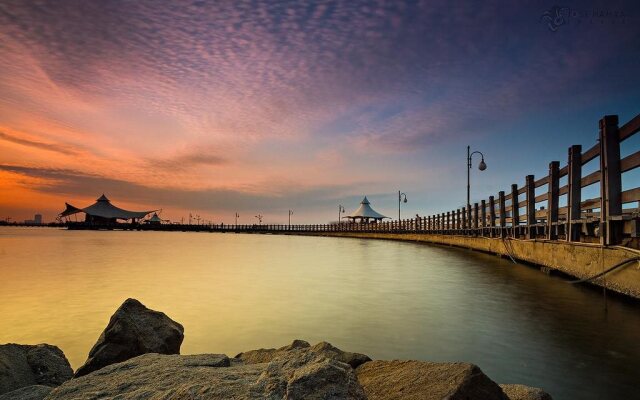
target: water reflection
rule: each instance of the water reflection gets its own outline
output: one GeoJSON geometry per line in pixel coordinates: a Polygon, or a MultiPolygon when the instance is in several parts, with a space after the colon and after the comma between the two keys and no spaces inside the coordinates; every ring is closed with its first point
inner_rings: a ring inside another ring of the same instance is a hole
{"type": "Polygon", "coordinates": [[[80,232],[39,229],[2,228],[0,238],[0,342],[38,343],[47,342],[61,346],[75,367],[80,365],[116,307],[127,297],[136,297],[151,308],[162,310],[185,326],[183,353],[220,352],[232,355],[251,348],[280,346],[297,337],[313,342],[322,340],[381,359],[408,358],[441,361],[469,361],[477,363],[495,380],[506,383],[518,382],[546,388],[558,399],[639,398],[633,389],[640,377],[639,306],[615,299],[610,300],[605,314],[601,294],[593,289],[572,286],[559,279],[494,256],[463,250],[400,242],[312,237],[161,232],[80,232]]]}

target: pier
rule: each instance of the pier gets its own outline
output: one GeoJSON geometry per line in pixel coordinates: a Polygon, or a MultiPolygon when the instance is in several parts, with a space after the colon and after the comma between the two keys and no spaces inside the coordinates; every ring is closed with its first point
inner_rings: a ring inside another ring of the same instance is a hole
{"type": "MultiPolygon", "coordinates": [[[[483,251],[541,266],[545,272],[557,270],[591,283],[640,299],[640,239],[640,215],[638,205],[640,198],[640,186],[622,191],[622,174],[640,167],[640,149],[621,159],[620,144],[640,132],[640,113],[620,127],[617,115],[605,115],[599,122],[599,142],[584,151],[581,145],[569,146],[566,165],[561,165],[561,161],[550,161],[547,175],[537,178],[533,175],[525,175],[523,185],[513,184],[507,189],[469,206],[422,217],[377,223],[290,224],[212,225],[158,224],[119,224],[108,228],[140,230],[189,231],[270,234],[293,234],[419,241],[460,247],[483,251]],[[583,200],[582,193],[583,188],[599,183],[601,196],[583,200]],[[583,165],[599,158],[599,169],[586,175],[582,173],[583,165]],[[560,186],[560,180],[566,177],[566,183],[560,186]]],[[[69,223],[69,229],[97,229],[91,225],[69,223]]]]}

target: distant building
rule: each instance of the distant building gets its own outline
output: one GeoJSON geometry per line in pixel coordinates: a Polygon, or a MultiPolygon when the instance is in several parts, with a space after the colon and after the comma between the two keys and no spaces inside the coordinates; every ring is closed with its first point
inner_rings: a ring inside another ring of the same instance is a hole
{"type": "Polygon", "coordinates": [[[157,210],[143,211],[130,211],[119,208],[111,204],[111,202],[104,194],[93,204],[84,208],[78,208],[65,202],[66,208],[63,212],[58,215],[61,219],[76,214],[81,213],[85,213],[85,222],[96,223],[100,224],[107,223],[114,223],[120,220],[135,222],[142,219],[147,215],[157,210]]]}
{"type": "Polygon", "coordinates": [[[162,219],[158,216],[156,212],[153,213],[152,217],[145,221],[146,223],[154,225],[158,225],[162,223],[162,219]]]}
{"type": "Polygon", "coordinates": [[[37,224],[42,224],[42,215],[40,214],[35,214],[34,219],[34,223],[37,224]]]}
{"type": "Polygon", "coordinates": [[[385,218],[390,218],[378,213],[372,209],[368,200],[366,196],[361,202],[359,208],[351,214],[344,217],[351,220],[351,222],[356,222],[356,220],[367,223],[373,221],[378,222],[385,218]]]}

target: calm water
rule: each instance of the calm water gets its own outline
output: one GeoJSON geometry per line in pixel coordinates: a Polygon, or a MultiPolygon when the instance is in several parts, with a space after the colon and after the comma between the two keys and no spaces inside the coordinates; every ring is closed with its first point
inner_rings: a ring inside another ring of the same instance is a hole
{"type": "Polygon", "coordinates": [[[325,339],[338,347],[367,354],[378,359],[406,358],[439,361],[468,361],[478,364],[490,377],[501,383],[522,383],[545,388],[557,399],[640,399],[640,306],[609,298],[607,314],[599,291],[569,285],[559,278],[548,277],[537,270],[477,252],[401,242],[311,237],[165,232],[86,232],[39,228],[0,228],[0,342],[36,343],[47,342],[62,348],[75,368],[81,364],[115,309],[128,297],[137,298],[150,308],[161,310],[186,327],[182,354],[208,352],[234,354],[247,349],[281,346],[298,337],[314,343],[325,339]]]}

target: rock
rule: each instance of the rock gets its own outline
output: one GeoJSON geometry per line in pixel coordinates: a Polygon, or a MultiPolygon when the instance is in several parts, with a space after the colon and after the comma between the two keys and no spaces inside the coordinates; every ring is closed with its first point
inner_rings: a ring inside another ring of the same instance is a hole
{"type": "Polygon", "coordinates": [[[20,388],[34,385],[57,386],[70,379],[73,375],[73,371],[63,352],[58,347],[46,344],[32,345],[7,344],[0,346],[0,395],[20,388]]]}
{"type": "Polygon", "coordinates": [[[367,362],[371,361],[371,358],[363,354],[357,353],[346,352],[339,349],[333,346],[327,342],[320,342],[312,347],[312,350],[319,353],[324,354],[326,357],[335,359],[342,362],[349,364],[354,369],[363,364],[367,362]]]}
{"type": "Polygon", "coordinates": [[[307,348],[302,347],[280,352],[273,360],[266,365],[264,371],[251,389],[251,398],[260,399],[266,398],[295,400],[300,399],[341,399],[366,400],[365,394],[357,380],[354,370],[347,364],[328,358],[307,348]]]}
{"type": "Polygon", "coordinates": [[[296,400],[299,399],[319,400],[326,399],[366,399],[363,389],[359,384],[352,368],[346,364],[332,359],[325,359],[323,360],[316,360],[294,371],[292,376],[287,385],[286,394],[286,399],[296,400]]]}
{"type": "Polygon", "coordinates": [[[311,347],[308,342],[297,339],[292,344],[276,349],[262,349],[254,350],[238,354],[235,358],[241,360],[246,364],[251,364],[269,362],[287,352],[294,349],[303,349],[308,348],[315,353],[324,355],[326,357],[348,364],[353,368],[357,368],[360,365],[371,360],[368,356],[358,353],[345,352],[327,342],[321,342],[311,347]]]}
{"type": "Polygon", "coordinates": [[[359,366],[356,370],[357,377],[369,400],[389,400],[393,399],[416,400],[442,399],[455,400],[509,400],[499,386],[490,379],[476,365],[465,363],[442,363],[411,361],[399,361],[372,361],[359,366]]]}
{"type": "Polygon", "coordinates": [[[504,392],[510,400],[552,400],[552,397],[542,389],[518,384],[500,384],[500,386],[504,392]]]}
{"type": "Polygon", "coordinates": [[[152,353],[133,358],[121,363],[112,364],[90,374],[70,380],[50,393],[47,400],[109,399],[114,398],[123,399],[174,398],[179,399],[186,398],[191,400],[200,399],[222,398],[237,399],[247,393],[247,388],[259,375],[261,371],[251,371],[242,366],[238,368],[229,368],[231,362],[227,356],[216,354],[186,355],[164,355],[152,353]]]}
{"type": "Polygon", "coordinates": [[[163,399],[188,399],[193,400],[216,399],[286,399],[290,400],[305,399],[335,399],[366,400],[364,392],[358,382],[354,370],[348,365],[313,352],[308,348],[290,348],[268,363],[245,364],[239,359],[230,359],[223,355],[210,354],[191,356],[147,354],[130,359],[124,362],[110,365],[92,373],[69,381],[51,392],[46,400],[93,400],[115,398],[122,400],[163,399]]]}
{"type": "Polygon", "coordinates": [[[31,385],[33,386],[28,386],[0,395],[0,400],[42,400],[54,389],[50,386],[38,385],[31,385]]]}
{"type": "Polygon", "coordinates": [[[102,368],[108,365],[124,361],[137,356],[148,353],[171,354],[179,354],[181,344],[184,337],[184,329],[182,325],[172,320],[163,313],[148,309],[136,299],[127,299],[119,308],[111,318],[107,326],[90,352],[87,361],[75,372],[75,377],[80,377],[102,368]]]}
{"type": "Polygon", "coordinates": [[[253,350],[241,353],[235,356],[236,359],[240,359],[246,364],[252,364],[269,362],[279,355],[290,350],[300,348],[309,348],[310,344],[304,340],[296,339],[290,344],[277,349],[273,348],[267,349],[262,348],[262,349],[253,350]]]}

